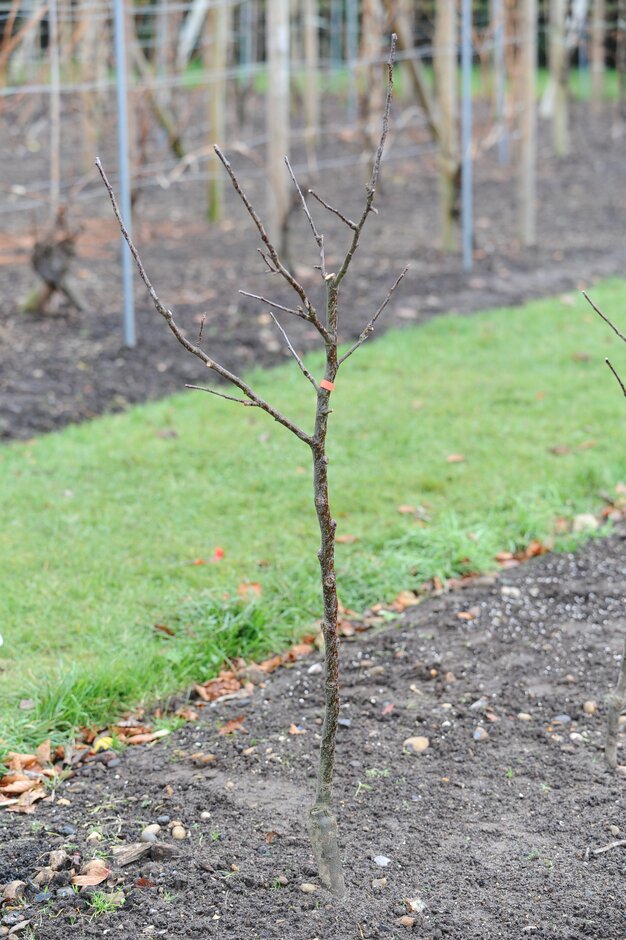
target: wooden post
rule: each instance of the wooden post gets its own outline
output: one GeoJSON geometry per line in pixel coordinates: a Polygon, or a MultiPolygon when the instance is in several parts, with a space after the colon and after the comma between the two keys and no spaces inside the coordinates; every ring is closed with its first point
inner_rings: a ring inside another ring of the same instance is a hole
{"type": "Polygon", "coordinates": [[[617,30],[616,53],[616,65],[618,88],[618,110],[622,120],[626,121],[626,0],[617,0],[617,30]]]}
{"type": "Polygon", "coordinates": [[[591,98],[594,109],[598,108],[602,101],[604,92],[605,70],[605,29],[606,7],[605,0],[593,0],[591,30],[591,77],[592,81],[591,98]]]}
{"type": "Polygon", "coordinates": [[[490,8],[493,42],[494,46],[493,59],[494,79],[493,83],[494,93],[495,114],[498,130],[498,152],[500,165],[507,165],[509,158],[509,133],[506,112],[506,71],[504,5],[503,0],[491,0],[490,8]]]}
{"type": "Polygon", "coordinates": [[[441,245],[444,251],[453,251],[456,246],[456,227],[455,223],[457,188],[457,176],[459,163],[458,140],[458,96],[457,73],[457,13],[455,0],[438,0],[436,7],[435,31],[433,52],[438,110],[438,122],[440,142],[439,161],[441,245]]]}
{"type": "Polygon", "coordinates": [[[267,200],[268,236],[284,250],[285,230],[289,205],[288,178],[283,159],[289,152],[289,0],[272,0],[266,7],[266,41],[268,76],[268,89],[266,99],[267,155],[267,175],[268,181],[267,200]]]}
{"type": "Polygon", "coordinates": [[[520,119],[519,199],[519,225],[521,238],[525,246],[533,246],[536,242],[536,168],[537,134],[536,80],[537,64],[537,0],[519,0],[519,62],[520,90],[519,105],[521,110],[520,119]]]}
{"type": "Polygon", "coordinates": [[[319,45],[319,0],[302,0],[302,9],[305,73],[304,101],[306,134],[307,146],[312,147],[317,143],[320,115],[318,79],[319,45]]]}
{"type": "Polygon", "coordinates": [[[361,70],[360,83],[360,115],[365,127],[365,138],[369,148],[378,135],[378,125],[379,117],[383,107],[383,84],[379,79],[376,61],[380,55],[381,48],[383,12],[379,0],[363,0],[362,7],[361,45],[360,55],[364,63],[361,70]]]}
{"type": "Polygon", "coordinates": [[[217,4],[211,7],[207,13],[206,26],[205,65],[209,73],[209,113],[210,143],[208,165],[209,176],[207,218],[213,223],[221,220],[224,182],[219,161],[213,150],[212,144],[222,144],[225,137],[225,108],[226,88],[225,75],[230,23],[230,7],[226,0],[220,0],[217,4]]]}

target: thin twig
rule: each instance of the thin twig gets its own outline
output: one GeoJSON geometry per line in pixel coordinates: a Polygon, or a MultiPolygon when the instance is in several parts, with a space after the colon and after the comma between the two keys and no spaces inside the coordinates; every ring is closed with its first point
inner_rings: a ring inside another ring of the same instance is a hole
{"type": "Polygon", "coordinates": [[[320,204],[343,221],[348,227],[354,231],[356,231],[357,225],[337,209],[328,203],[316,193],[312,189],[308,189],[308,193],[314,197],[320,204]]]}
{"type": "Polygon", "coordinates": [[[202,339],[203,332],[206,320],[206,314],[203,314],[201,319],[200,324],[197,343],[198,345],[201,343],[202,339]]]}
{"type": "Polygon", "coordinates": [[[292,179],[298,194],[305,214],[308,220],[314,237],[319,249],[320,257],[320,269],[322,277],[326,279],[326,273],[324,243],[324,238],[318,231],[308,208],[305,197],[299,184],[296,178],[288,157],[286,155],[284,159],[290,175],[292,179]]]}
{"type": "Polygon", "coordinates": [[[297,294],[300,298],[309,320],[327,341],[330,337],[328,332],[319,319],[316,312],[303,287],[290,271],[284,266],[280,259],[277,251],[270,239],[260,218],[240,184],[238,179],[229,161],[219,147],[215,144],[214,148],[215,152],[227,171],[233,186],[243,203],[254,223],[276,269],[297,294]]]}
{"type": "Polygon", "coordinates": [[[288,335],[273,312],[270,309],[269,313],[282,335],[293,357],[304,375],[318,392],[320,387],[313,376],[306,367],[291,342],[288,335]]]}
{"type": "Polygon", "coordinates": [[[110,198],[116,219],[143,281],[157,311],[166,321],[169,328],[183,347],[202,361],[209,368],[240,389],[249,400],[273,417],[275,421],[283,425],[302,441],[312,447],[313,439],[306,432],[254,392],[252,388],[239,377],[212,359],[199,347],[187,339],[174,319],[173,312],[162,304],[146,272],[138,252],[123,221],[112,187],[105,173],[99,158],[96,158],[96,165],[110,198]]]}
{"type": "Polygon", "coordinates": [[[626,839],[624,839],[615,841],[597,849],[592,850],[594,855],[598,855],[622,846],[626,846],[626,839]]]}
{"type": "Polygon", "coordinates": [[[376,322],[387,306],[395,290],[408,271],[409,266],[407,265],[398,277],[388,292],[384,300],[375,313],[352,347],[338,360],[338,367],[362,345],[373,332],[376,322]]]}
{"type": "Polygon", "coordinates": [[[624,395],[626,398],[626,388],[622,380],[608,358],[605,358],[605,362],[612,372],[618,383],[619,384],[624,395]]]}
{"type": "Polygon", "coordinates": [[[275,274],[279,273],[276,268],[273,267],[266,255],[260,248],[256,248],[258,252],[267,266],[270,273],[275,274]]]}
{"type": "Polygon", "coordinates": [[[189,389],[198,390],[209,393],[227,400],[242,404],[247,407],[259,407],[259,405],[254,401],[242,399],[222,393],[216,390],[206,387],[190,384],[186,384],[185,387],[189,389]]]}
{"type": "Polygon", "coordinates": [[[622,341],[626,342],[626,337],[614,324],[596,305],[590,298],[586,292],[582,290],[582,294],[594,310],[610,327],[622,341]]]}
{"type": "Polygon", "coordinates": [[[352,241],[341,266],[333,281],[333,286],[336,290],[345,276],[358,245],[361,233],[368,216],[371,211],[379,175],[382,158],[388,130],[393,88],[393,77],[397,37],[395,33],[391,36],[391,45],[388,63],[388,77],[386,97],[383,115],[381,136],[374,160],[371,177],[366,189],[367,196],[364,208],[361,216],[355,227],[352,241]]]}
{"type": "Polygon", "coordinates": [[[309,317],[304,312],[301,308],[289,308],[278,303],[272,301],[262,296],[239,289],[239,293],[243,295],[262,302],[269,306],[287,313],[291,314],[307,321],[309,321],[309,317]]]}

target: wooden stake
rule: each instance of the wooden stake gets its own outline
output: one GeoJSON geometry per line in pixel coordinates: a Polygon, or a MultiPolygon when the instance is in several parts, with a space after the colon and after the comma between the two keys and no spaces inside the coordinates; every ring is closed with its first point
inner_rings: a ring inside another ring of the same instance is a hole
{"type": "Polygon", "coordinates": [[[521,110],[520,121],[519,204],[519,225],[522,241],[527,246],[533,246],[536,242],[536,161],[537,139],[536,88],[537,54],[537,0],[520,0],[519,9],[519,38],[520,46],[519,61],[520,87],[519,106],[521,110]]]}
{"type": "Polygon", "coordinates": [[[593,108],[597,110],[602,101],[604,92],[605,72],[605,29],[606,7],[605,0],[593,0],[591,30],[591,74],[592,82],[591,97],[593,108]]]}
{"type": "Polygon", "coordinates": [[[439,156],[440,210],[441,243],[444,251],[454,251],[456,244],[456,206],[458,189],[457,184],[459,160],[458,133],[458,88],[457,65],[457,13],[455,0],[437,0],[434,45],[434,63],[439,120],[440,150],[439,156]]]}
{"type": "MultiPolygon", "coordinates": [[[[226,89],[225,74],[230,23],[230,7],[225,0],[220,0],[217,4],[209,9],[206,22],[206,62],[209,72],[209,110],[210,144],[221,143],[225,137],[225,107],[226,89]]],[[[211,146],[208,164],[209,178],[207,215],[210,222],[214,223],[221,220],[223,196],[223,175],[218,171],[219,161],[211,146]]]]}

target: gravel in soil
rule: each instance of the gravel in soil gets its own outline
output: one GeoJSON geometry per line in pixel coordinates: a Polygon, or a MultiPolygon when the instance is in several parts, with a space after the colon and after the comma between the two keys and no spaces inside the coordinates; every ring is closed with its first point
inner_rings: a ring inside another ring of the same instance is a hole
{"type": "MultiPolygon", "coordinates": [[[[477,107],[475,271],[463,274],[458,254],[447,256],[436,249],[438,220],[436,154],[402,157],[403,152],[430,145],[422,128],[397,106],[377,200],[379,215],[370,218],[342,293],[341,331],[345,339],[357,337],[406,263],[412,267],[378,326],[415,324],[437,313],[472,311],[515,304],[578,287],[600,277],[624,273],[626,260],[626,189],[624,185],[624,134],[611,109],[593,117],[585,106],[572,105],[572,156],[557,161],[550,153],[550,126],[541,123],[538,168],[538,247],[524,249],[517,238],[516,169],[498,165],[489,112],[477,107]]],[[[33,288],[35,276],[28,262],[36,229],[23,213],[4,214],[0,245],[0,438],[23,438],[184,388],[185,383],[206,382],[206,369],[179,347],[149,303],[143,286],[136,277],[138,346],[125,350],[121,337],[121,282],[118,233],[105,190],[95,182],[84,193],[90,200],[70,205],[71,226],[82,225],[73,272],[89,311],[78,316],[61,303],[44,317],[19,313],[20,304],[33,288]]],[[[207,196],[203,183],[188,182],[142,191],[135,213],[135,236],[147,268],[164,303],[172,307],[184,328],[195,338],[205,311],[204,345],[216,360],[236,371],[282,362],[290,356],[264,305],[238,294],[240,288],[292,306],[293,300],[268,274],[257,252],[258,239],[249,218],[226,182],[225,221],[211,228],[204,217],[207,196]]],[[[351,216],[360,213],[365,175],[360,136],[347,132],[325,138],[324,160],[354,156],[354,166],[300,174],[303,188],[310,186],[351,216]]],[[[18,123],[0,135],[5,187],[47,177],[45,138],[36,154],[24,142],[18,123]]],[[[316,248],[305,219],[295,211],[291,221],[290,254],[297,274],[319,303],[316,248]]],[[[317,205],[312,210],[326,235],[327,266],[337,263],[350,235],[340,221],[317,205]]],[[[235,152],[233,162],[256,205],[263,207],[264,191],[260,180],[247,176],[251,163],[235,152]]],[[[312,349],[320,337],[306,325],[291,317],[293,339],[299,351],[312,349]]],[[[73,166],[82,144],[64,133],[64,167],[73,166]]],[[[112,134],[101,154],[106,169],[116,167],[112,134]]],[[[293,162],[306,165],[306,154],[294,144],[293,162]]]]}
{"type": "Polygon", "coordinates": [[[184,726],[153,746],[130,748],[110,762],[95,761],[57,790],[54,801],[39,803],[33,816],[0,816],[0,883],[26,881],[24,902],[6,902],[0,912],[0,924],[7,928],[26,921],[40,940],[98,937],[232,938],[236,940],[353,940],[413,936],[422,940],[516,940],[528,936],[545,940],[617,940],[625,936],[624,877],[624,779],[608,772],[603,759],[604,696],[615,680],[625,630],[626,530],[605,539],[592,539],[578,554],[548,555],[424,602],[378,632],[342,641],[343,691],[335,792],[350,897],[340,904],[319,886],[306,833],[306,815],[312,799],[322,708],[318,659],[310,658],[273,673],[246,698],[205,706],[200,722],[184,726]],[[75,894],[67,890],[72,868],[103,855],[112,871],[106,881],[75,894]],[[69,856],[46,891],[29,881],[50,864],[50,851],[64,848],[69,856]],[[143,856],[121,868],[115,853],[138,844],[143,856]],[[241,731],[219,736],[219,725],[234,718],[241,731]]]}

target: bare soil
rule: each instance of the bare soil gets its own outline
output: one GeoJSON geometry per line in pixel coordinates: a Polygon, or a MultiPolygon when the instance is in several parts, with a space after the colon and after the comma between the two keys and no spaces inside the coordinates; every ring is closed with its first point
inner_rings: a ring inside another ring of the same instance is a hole
{"type": "Polygon", "coordinates": [[[626,530],[592,542],[576,554],[549,555],[422,603],[379,632],[342,640],[343,700],[335,792],[349,893],[347,902],[336,902],[319,886],[306,833],[306,815],[312,799],[322,705],[317,659],[311,657],[274,673],[247,698],[205,706],[200,722],[187,725],[151,747],[129,748],[107,765],[108,755],[82,770],[30,816],[0,816],[0,883],[31,879],[53,848],[66,847],[76,863],[138,839],[143,827],[163,816],[183,822],[188,838],[175,843],[164,821],[158,841],[178,848],[178,858],[114,867],[108,884],[63,899],[56,895],[68,873],[58,873],[50,901],[38,900],[29,886],[22,909],[1,908],[0,924],[28,920],[38,940],[97,937],[232,938],[236,940],[363,940],[410,936],[426,940],[591,940],[619,940],[625,936],[624,878],[624,780],[607,771],[603,757],[604,696],[614,682],[625,630],[626,530]],[[125,902],[119,911],[95,916],[88,900],[93,890],[121,891],[125,902]],[[418,734],[431,742],[421,754],[408,753],[402,742],[418,734]],[[219,736],[220,723],[241,715],[245,731],[219,736]],[[104,838],[94,846],[86,837],[96,827],[104,838]],[[598,702],[596,714],[586,714],[583,703],[598,702]],[[389,859],[382,868],[374,857],[389,859]]]}
{"type": "MultiPolygon", "coordinates": [[[[429,150],[423,127],[398,106],[378,198],[379,216],[371,218],[343,292],[342,329],[345,338],[357,336],[406,262],[412,268],[385,316],[385,326],[417,323],[433,314],[518,304],[626,271],[626,190],[625,137],[610,111],[591,117],[587,108],[573,107],[573,156],[558,161],[550,155],[549,128],[542,124],[538,171],[538,247],[523,249],[516,234],[516,180],[513,168],[498,166],[488,113],[477,121],[475,271],[463,274],[458,254],[446,257],[437,248],[437,179],[435,154],[412,155],[415,149],[429,150]]],[[[29,261],[34,237],[44,229],[44,209],[1,214],[0,253],[0,438],[23,438],[184,388],[185,382],[206,378],[199,365],[178,346],[150,305],[142,285],[136,277],[138,345],[127,350],[122,343],[119,241],[106,193],[94,178],[69,207],[72,223],[82,227],[74,273],[89,310],[76,315],[62,302],[45,317],[21,314],[20,305],[36,283],[29,261]]],[[[234,371],[282,362],[289,354],[262,305],[238,294],[240,288],[289,304],[293,301],[268,274],[256,251],[257,234],[226,180],[225,221],[212,227],[205,221],[206,184],[190,181],[164,188],[154,185],[141,191],[135,215],[135,237],[159,293],[194,337],[206,311],[205,348],[234,371]]],[[[330,163],[353,156],[353,165],[300,173],[302,182],[351,215],[359,211],[366,174],[361,138],[348,131],[326,137],[320,158],[330,163]]],[[[0,137],[4,191],[46,177],[45,121],[27,134],[15,122],[0,137]],[[33,153],[36,128],[41,149],[33,153]]],[[[298,273],[319,301],[316,249],[303,217],[293,214],[289,252],[298,273]]],[[[351,233],[318,205],[313,211],[327,236],[328,263],[339,260],[351,233]]],[[[265,197],[255,163],[236,152],[232,159],[257,206],[262,207],[265,197]]],[[[64,171],[74,168],[81,151],[79,141],[64,133],[64,171]]],[[[298,321],[291,324],[299,350],[309,349],[318,337],[298,321]]],[[[101,157],[110,172],[116,167],[112,137],[103,142],[101,157]]],[[[295,145],[292,162],[307,165],[306,153],[295,145]]]]}

